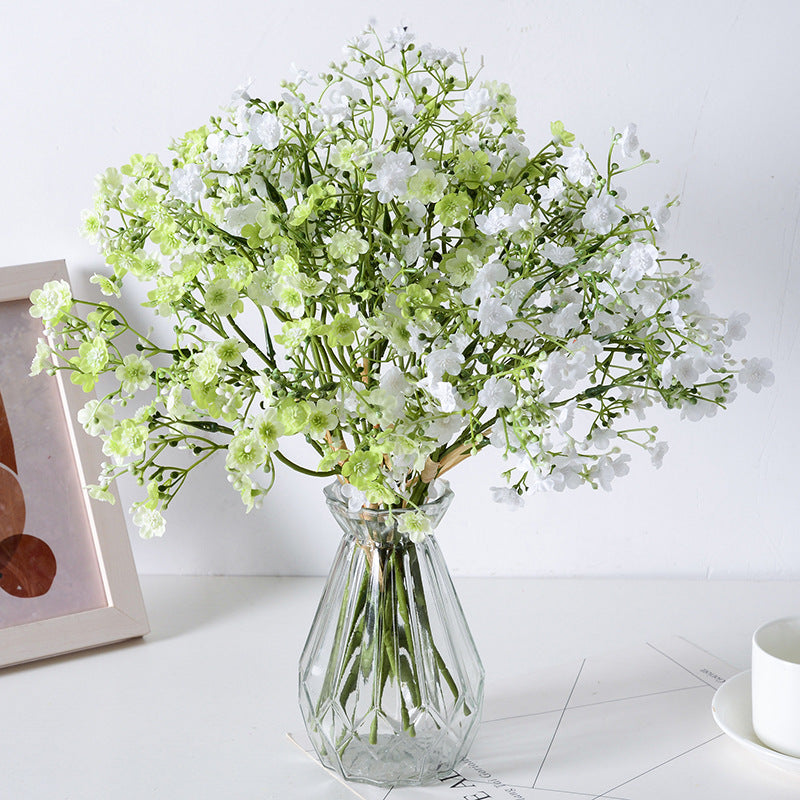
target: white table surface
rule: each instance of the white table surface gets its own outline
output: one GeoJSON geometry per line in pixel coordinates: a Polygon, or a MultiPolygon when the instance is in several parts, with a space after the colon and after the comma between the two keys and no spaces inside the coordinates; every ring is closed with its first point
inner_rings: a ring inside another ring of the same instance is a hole
{"type": "MultiPolygon", "coordinates": [[[[0,671],[0,797],[24,800],[121,800],[145,798],[189,798],[353,800],[353,794],[315,767],[286,741],[285,732],[303,730],[296,699],[296,666],[322,587],[322,578],[154,577],[141,579],[153,633],[143,639],[0,671]]],[[[514,685],[514,677],[536,668],[679,634],[741,669],[749,667],[750,634],[765,619],[800,613],[800,582],[686,581],[675,580],[481,579],[457,579],[455,583],[487,671],[486,696],[514,685]]]]}

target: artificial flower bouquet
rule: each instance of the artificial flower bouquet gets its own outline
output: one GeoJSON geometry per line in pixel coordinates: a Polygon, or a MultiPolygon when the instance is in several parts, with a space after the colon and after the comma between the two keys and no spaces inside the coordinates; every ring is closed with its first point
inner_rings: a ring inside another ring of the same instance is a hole
{"type": "MultiPolygon", "coordinates": [[[[407,28],[393,29],[383,42],[371,27],[347,45],[342,58],[316,79],[301,70],[275,100],[263,101],[240,89],[224,112],[172,142],[170,160],[142,154],[100,175],[94,207],[84,215],[83,229],[99,246],[111,271],[91,278],[108,298],[120,298],[131,279],[147,285],[147,308],[174,323],[170,339],[134,329],[117,303],[73,300],[66,284],[50,284],[33,294],[32,314],[42,317],[50,337],[39,344],[32,372],[64,370],[89,392],[106,372],[114,378],[79,416],[87,431],[102,438],[107,461],[92,494],[108,499],[107,485],[118,474],[130,471],[147,490],[132,512],[144,536],[163,533],[165,509],[195,467],[221,450],[230,481],[249,510],[273,484],[277,462],[314,476],[336,476],[351,508],[415,507],[442,491],[440,479],[453,467],[489,446],[500,450],[508,466],[493,498],[519,505],[525,492],[590,485],[606,488],[628,469],[628,446],[644,446],[659,465],[667,446],[644,421],[648,406],[664,405],[693,420],[712,415],[732,397],[737,380],[756,390],[772,379],[766,359],[734,360],[729,346],[743,336],[747,315],[716,316],[703,299],[704,273],[694,259],[667,255],[658,244],[673,201],[639,209],[627,208],[619,181],[625,172],[648,161],[632,124],[613,135],[608,155],[595,162],[559,121],[542,144],[532,145],[517,123],[515,98],[506,84],[479,81],[463,56],[426,45],[417,48],[407,28]],[[309,445],[309,461],[297,465],[281,449],[291,436],[302,436],[309,445]],[[176,467],[173,448],[184,450],[190,458],[176,467]]],[[[406,515],[407,525],[423,536],[430,526],[423,515],[406,515]]]]}

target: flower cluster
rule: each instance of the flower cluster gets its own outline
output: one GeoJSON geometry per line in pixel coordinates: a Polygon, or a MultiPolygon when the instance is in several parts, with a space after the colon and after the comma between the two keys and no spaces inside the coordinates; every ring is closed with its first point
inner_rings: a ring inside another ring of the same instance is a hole
{"type": "Polygon", "coordinates": [[[525,490],[563,489],[585,483],[605,488],[628,469],[629,445],[646,447],[658,465],[667,447],[643,418],[653,404],[677,409],[690,420],[710,416],[732,398],[737,379],[755,391],[773,381],[767,359],[733,360],[729,345],[743,336],[747,315],[715,316],[703,299],[704,275],[695,260],[662,253],[659,236],[674,201],[638,210],[626,207],[617,176],[650,159],[640,148],[634,124],[613,136],[607,160],[597,165],[559,121],[541,148],[531,148],[517,122],[515,100],[506,84],[478,81],[462,55],[415,44],[408,29],[394,29],[383,43],[371,27],[347,45],[344,58],[317,78],[300,71],[276,100],[263,101],[239,89],[225,112],[173,142],[170,161],[142,154],[100,176],[94,207],[83,216],[84,232],[98,244],[111,270],[92,279],[107,297],[121,297],[127,280],[146,284],[148,309],[174,324],[170,342],[134,329],[114,302],[73,301],[65,285],[51,284],[33,294],[33,313],[42,317],[51,337],[38,348],[33,371],[66,369],[88,392],[105,372],[115,377],[111,391],[86,404],[80,419],[87,431],[102,438],[108,459],[93,494],[105,498],[112,477],[129,470],[147,487],[147,497],[135,506],[135,519],[145,535],[163,532],[162,512],[195,466],[221,449],[229,479],[250,509],[271,486],[277,461],[308,474],[340,477],[351,508],[418,506],[446,471],[489,446],[506,457],[505,486],[492,489],[494,498],[518,505],[525,490]],[[285,439],[304,436],[314,460],[297,465],[284,454],[285,439]],[[177,467],[174,448],[189,456],[177,467]]]}

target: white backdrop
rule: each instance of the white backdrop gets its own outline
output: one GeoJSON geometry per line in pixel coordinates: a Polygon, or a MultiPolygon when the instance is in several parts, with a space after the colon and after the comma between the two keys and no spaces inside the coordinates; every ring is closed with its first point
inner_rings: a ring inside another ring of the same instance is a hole
{"type": "MultiPolygon", "coordinates": [[[[660,472],[635,456],[632,472],[609,493],[588,489],[531,498],[516,514],[491,503],[487,487],[497,483],[497,464],[486,454],[450,473],[458,497],[441,528],[440,541],[455,575],[637,575],[719,577],[800,577],[797,482],[794,458],[800,450],[797,413],[800,258],[800,107],[798,103],[800,5],[791,0],[646,2],[505,0],[390,3],[318,0],[300,2],[123,0],[28,1],[5,6],[0,35],[0,148],[4,173],[0,203],[0,265],[66,258],[78,294],[89,292],[88,277],[102,262],[77,232],[80,211],[91,203],[94,176],[107,166],[123,164],[133,152],[164,151],[169,139],[203,123],[249,75],[256,95],[272,96],[293,62],[317,72],[339,54],[341,44],[374,16],[383,30],[401,21],[411,23],[419,41],[468,51],[474,64],[485,56],[484,77],[510,82],[530,144],[548,138],[550,120],[561,119],[593,153],[606,147],[610,127],[637,121],[642,145],[662,161],[630,180],[631,201],[647,204],[680,192],[683,205],[672,215],[669,249],[689,252],[709,267],[716,280],[709,301],[722,313],[746,309],[753,319],[739,354],[772,357],[777,383],[757,396],[744,389],[729,411],[697,424],[662,415],[656,421],[672,447],[660,472]]],[[[144,573],[320,574],[326,571],[339,537],[322,501],[320,484],[284,469],[263,508],[246,515],[226,482],[221,460],[204,470],[170,508],[166,537],[134,544],[137,563],[144,573]]],[[[135,486],[120,486],[126,504],[136,498],[135,486]]]]}

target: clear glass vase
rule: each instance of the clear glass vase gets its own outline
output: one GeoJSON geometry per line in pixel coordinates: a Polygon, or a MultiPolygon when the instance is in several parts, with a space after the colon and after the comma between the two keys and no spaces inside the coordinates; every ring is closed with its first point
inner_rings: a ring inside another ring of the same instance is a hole
{"type": "MultiPolygon", "coordinates": [[[[465,756],[477,730],[483,698],[484,670],[435,537],[431,533],[417,541],[398,531],[405,510],[377,511],[366,509],[350,511],[336,484],[325,488],[327,504],[344,533],[300,660],[299,681],[300,704],[307,732],[322,763],[346,779],[384,786],[417,785],[432,781],[450,771],[465,756]]],[[[435,528],[453,499],[449,487],[440,498],[421,507],[435,528]]]]}

